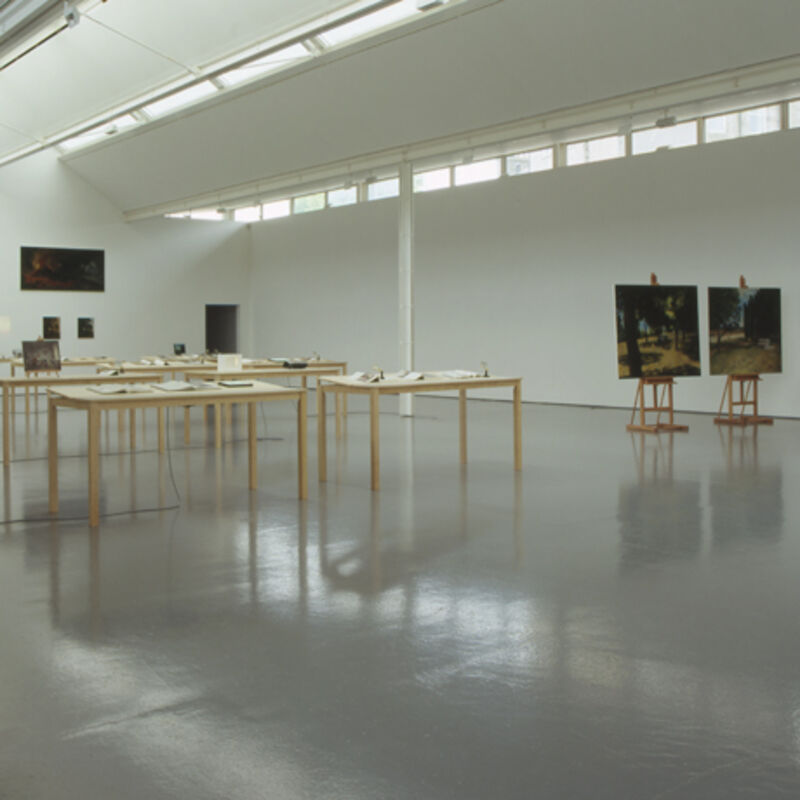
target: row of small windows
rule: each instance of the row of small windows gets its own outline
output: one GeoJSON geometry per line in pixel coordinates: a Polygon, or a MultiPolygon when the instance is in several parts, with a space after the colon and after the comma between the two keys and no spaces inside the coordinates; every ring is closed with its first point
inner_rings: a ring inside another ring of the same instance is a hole
{"type": "MultiPolygon", "coordinates": [[[[785,104],[779,103],[736,111],[678,123],[674,120],[667,119],[659,125],[634,131],[628,136],[620,134],[586,139],[509,155],[438,168],[416,173],[413,178],[413,189],[416,194],[499,179],[503,175],[516,176],[554,169],[558,165],[573,166],[664,150],[694,146],[702,141],[709,143],[775,132],[785,127],[800,128],[800,99],[785,104]]],[[[235,209],[231,214],[234,220],[246,223],[279,218],[358,203],[398,197],[400,189],[398,176],[381,179],[235,209]]],[[[211,220],[230,219],[231,213],[224,210],[201,209],[166,215],[172,217],[211,220]]]]}

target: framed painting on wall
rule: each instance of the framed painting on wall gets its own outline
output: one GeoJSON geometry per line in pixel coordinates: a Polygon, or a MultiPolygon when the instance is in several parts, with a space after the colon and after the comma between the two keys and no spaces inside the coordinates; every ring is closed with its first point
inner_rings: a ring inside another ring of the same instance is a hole
{"type": "Polygon", "coordinates": [[[712,375],[758,373],[777,373],[782,371],[781,326],[781,305],[780,288],[769,288],[710,287],[708,291],[710,371],[712,375]]]}
{"type": "Polygon", "coordinates": [[[54,340],[58,340],[61,338],[60,333],[60,317],[43,317],[43,333],[42,335],[44,339],[54,340]]]}
{"type": "Polygon", "coordinates": [[[21,251],[21,290],[105,291],[104,259],[104,250],[34,247],[22,246],[21,251]]]}
{"type": "Polygon", "coordinates": [[[78,318],[77,323],[77,335],[79,339],[94,339],[94,318],[78,318]]]}
{"type": "Polygon", "coordinates": [[[699,340],[697,286],[617,285],[615,289],[617,346],[617,368],[619,378],[633,378],[663,376],[697,376],[701,374],[699,340]]]}

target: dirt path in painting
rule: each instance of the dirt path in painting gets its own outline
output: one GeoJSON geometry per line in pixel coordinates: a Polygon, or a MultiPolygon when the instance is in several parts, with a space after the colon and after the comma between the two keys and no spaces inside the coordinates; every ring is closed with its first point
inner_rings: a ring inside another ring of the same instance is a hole
{"type": "Polygon", "coordinates": [[[731,347],[723,344],[721,348],[712,347],[710,363],[710,374],[773,373],[781,371],[781,354],[777,348],[767,349],[752,345],[735,346],[731,347]]]}
{"type": "MultiPolygon", "coordinates": [[[[684,375],[699,375],[701,370],[698,362],[692,359],[685,353],[672,346],[665,348],[645,339],[639,339],[639,348],[642,359],[642,376],[650,376],[663,374],[684,375]]],[[[619,377],[630,377],[630,372],[627,362],[627,345],[622,341],[618,346],[619,377]]]]}

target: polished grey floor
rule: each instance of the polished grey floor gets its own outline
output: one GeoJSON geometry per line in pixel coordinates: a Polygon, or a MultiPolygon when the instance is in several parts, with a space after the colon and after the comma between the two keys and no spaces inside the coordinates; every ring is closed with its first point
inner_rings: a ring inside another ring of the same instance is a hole
{"type": "MultiPolygon", "coordinates": [[[[777,420],[773,429],[718,430],[707,416],[681,416],[691,427],[689,434],[627,435],[627,411],[525,405],[523,414],[525,469],[513,470],[509,403],[469,402],[470,465],[459,466],[455,400],[421,398],[413,421],[382,413],[382,491],[369,491],[368,418],[355,403],[345,442],[329,445],[329,484],[316,483],[315,420],[310,420],[311,496],[305,504],[296,500],[293,409],[267,405],[259,422],[260,489],[246,491],[247,453],[242,434],[218,453],[202,444],[208,434],[197,414],[190,448],[183,447],[181,419],[173,424],[169,456],[155,452],[155,425],[149,419],[134,455],[112,419],[103,427],[102,526],[93,533],[79,517],[86,515],[85,421],[76,411],[60,415],[62,520],[0,525],[0,799],[5,800],[218,800],[222,799],[441,800],[448,798],[670,798],[798,798],[800,787],[800,421],[777,420]]],[[[14,417],[13,464],[3,471],[2,517],[47,518],[45,414],[14,417]]]]}

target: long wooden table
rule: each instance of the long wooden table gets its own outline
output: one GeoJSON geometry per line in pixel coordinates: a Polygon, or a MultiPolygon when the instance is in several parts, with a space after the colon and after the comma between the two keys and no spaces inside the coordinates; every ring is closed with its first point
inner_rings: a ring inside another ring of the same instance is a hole
{"type": "MultiPolygon", "coordinates": [[[[26,388],[26,395],[30,388],[47,388],[59,386],[92,385],[120,383],[130,383],[157,382],[161,380],[161,375],[150,373],[139,373],[135,375],[123,375],[107,376],[94,373],[67,376],[62,373],[0,378],[0,386],[2,386],[2,420],[3,442],[3,463],[6,467],[10,462],[10,412],[13,408],[13,398],[18,387],[26,388]]],[[[136,434],[132,419],[131,429],[132,436],[136,434]]]]}
{"type": "MultiPolygon", "coordinates": [[[[341,367],[338,363],[327,366],[319,366],[315,363],[304,368],[288,368],[279,366],[257,367],[250,367],[246,370],[221,372],[217,370],[199,371],[192,373],[192,377],[202,380],[212,381],[227,380],[251,380],[255,378],[268,378],[287,377],[300,378],[302,387],[307,388],[308,377],[316,378],[318,389],[320,377],[341,375],[341,367]]],[[[344,407],[342,403],[337,403],[336,410],[336,437],[341,438],[343,425],[344,407]]],[[[185,421],[185,442],[189,443],[189,430],[188,421],[185,421]]]]}
{"type": "Polygon", "coordinates": [[[459,403],[460,461],[467,464],[467,437],[466,392],[470,389],[509,387],[513,388],[513,418],[514,470],[522,470],[521,409],[521,378],[493,377],[445,378],[433,373],[426,373],[423,380],[385,379],[375,383],[368,383],[348,376],[320,377],[317,396],[318,408],[318,468],[320,481],[327,481],[326,393],[365,395],[369,397],[370,411],[371,488],[377,491],[380,487],[379,436],[379,403],[381,395],[428,392],[459,391],[459,403]]]}
{"type": "MultiPolygon", "coordinates": [[[[58,440],[57,411],[60,406],[87,411],[88,422],[89,524],[93,527],[99,526],[99,491],[100,469],[99,450],[101,410],[118,409],[156,408],[159,416],[159,449],[163,450],[164,433],[163,408],[214,405],[218,410],[230,403],[248,404],[249,489],[257,489],[257,403],[278,400],[297,400],[298,460],[298,498],[305,499],[308,493],[307,464],[307,399],[306,390],[280,386],[263,382],[255,382],[250,387],[202,389],[169,392],[153,388],[146,393],[103,395],[93,392],[87,387],[65,387],[50,391],[48,401],[48,434],[49,508],[51,512],[58,512],[58,440]]],[[[220,413],[216,413],[216,419],[219,426],[220,413]]]]}

